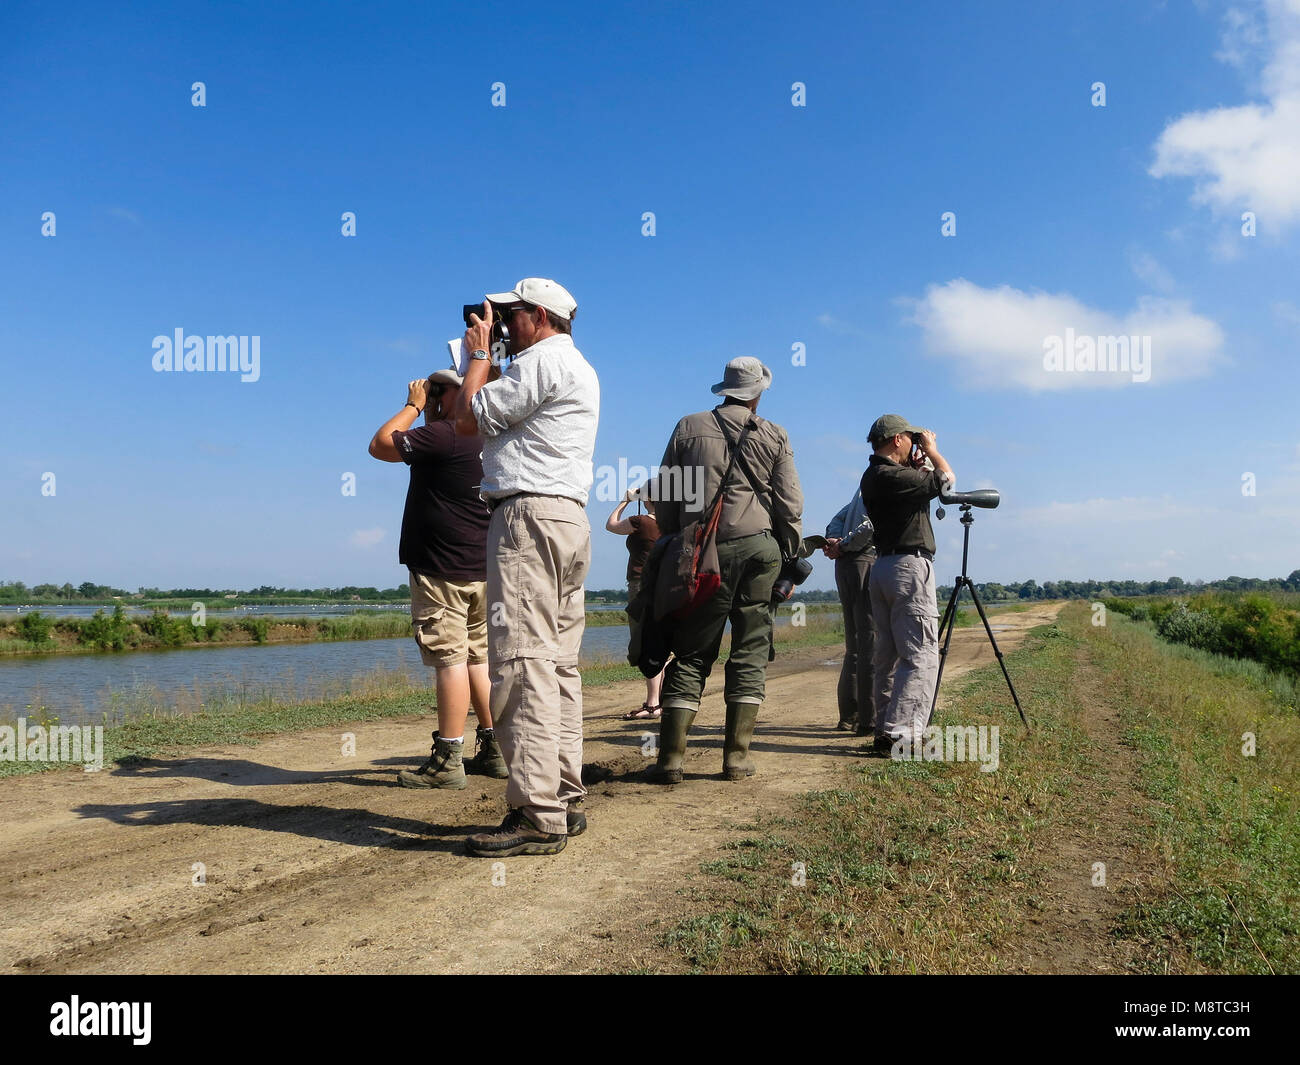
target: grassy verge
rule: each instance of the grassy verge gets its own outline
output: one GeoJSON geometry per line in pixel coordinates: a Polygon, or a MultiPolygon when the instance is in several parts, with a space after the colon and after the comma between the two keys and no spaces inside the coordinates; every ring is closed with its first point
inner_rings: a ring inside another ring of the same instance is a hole
{"type": "MultiPolygon", "coordinates": [[[[1247,657],[1236,657],[1179,643],[1171,642],[1162,637],[1161,643],[1168,655],[1206,670],[1220,678],[1225,678],[1266,693],[1281,707],[1294,713],[1300,710],[1300,674],[1274,671],[1262,663],[1247,657]]],[[[1146,613],[1133,617],[1121,617],[1121,623],[1140,627],[1152,636],[1160,635],[1158,628],[1146,613]]]]}
{"type": "Polygon", "coordinates": [[[1300,972],[1300,731],[1300,717],[1259,679],[1225,672],[1221,657],[1170,646],[1141,624],[1113,618],[1092,640],[1099,664],[1115,680],[1124,705],[1125,740],[1141,754],[1140,788],[1149,799],[1149,837],[1168,867],[1168,884],[1124,913],[1118,933],[1139,938],[1148,944],[1143,969],[1162,972],[1182,949],[1208,970],[1236,973],[1300,972]]]}
{"type": "Polygon", "coordinates": [[[1037,894],[1033,843],[1066,810],[1073,777],[1095,768],[1084,756],[1085,737],[1069,724],[1064,691],[1072,663],[1074,641],[1054,628],[1034,635],[1007,658],[1022,699],[1034,715],[1036,735],[1024,740],[1010,723],[1014,714],[1000,673],[984,669],[965,676],[946,693],[948,706],[961,706],[960,723],[951,711],[938,713],[936,724],[998,724],[1003,727],[1000,770],[983,774],[975,763],[895,762],[868,760],[846,773],[843,787],[804,795],[788,817],[756,820],[716,861],[703,864],[704,882],[690,892],[704,908],[664,935],[663,943],[697,971],[811,973],[998,972],[1002,938],[1042,904],[1037,894]]]}
{"type": "Polygon", "coordinates": [[[1123,824],[1146,854],[1157,853],[1156,874],[1139,885],[1110,930],[1136,968],[1153,971],[1300,972],[1300,830],[1296,782],[1300,722],[1263,690],[1191,661],[1124,620],[1093,629],[1086,604],[1067,606],[1058,625],[1036,630],[1006,661],[1035,726],[1032,736],[1022,735],[997,665],[974,671],[951,685],[936,724],[1001,725],[1001,765],[985,774],[974,763],[868,761],[846,772],[843,787],[803,796],[789,815],[752,821],[682,892],[692,913],[661,937],[661,945],[676,962],[696,971],[816,973],[1015,972],[1024,948],[1039,944],[1052,903],[1044,896],[1055,853],[1072,835],[1094,830],[1098,802],[1119,786],[1137,789],[1149,801],[1123,824]],[[1126,762],[1083,727],[1080,707],[1122,713],[1136,758],[1126,762]],[[1260,751],[1253,759],[1241,756],[1242,735],[1254,732],[1260,751]]]}
{"type": "MultiPolygon", "coordinates": [[[[254,743],[265,736],[348,723],[432,712],[437,707],[433,688],[414,685],[402,675],[382,670],[344,681],[329,697],[291,701],[269,697],[249,700],[233,694],[202,705],[195,712],[141,713],[104,727],[104,764],[129,763],[167,751],[202,745],[254,743]]],[[[838,645],[844,638],[837,618],[809,618],[807,626],[776,629],[778,651],[838,645]]],[[[644,679],[638,669],[622,662],[602,660],[582,663],[583,686],[589,688],[644,679]]],[[[0,778],[63,768],[60,764],[0,761],[0,778]]],[[[38,708],[27,714],[27,724],[48,726],[59,722],[38,708]]]]}

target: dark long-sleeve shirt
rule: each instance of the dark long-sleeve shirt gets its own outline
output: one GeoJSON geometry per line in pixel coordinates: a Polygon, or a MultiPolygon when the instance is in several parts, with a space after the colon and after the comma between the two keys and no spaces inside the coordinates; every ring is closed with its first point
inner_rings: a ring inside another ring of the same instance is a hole
{"type": "Polygon", "coordinates": [[[929,502],[938,496],[945,483],[945,476],[938,471],[912,468],[878,455],[872,455],[859,487],[873,528],[877,554],[920,548],[934,554],[935,541],[929,513],[929,502]]]}

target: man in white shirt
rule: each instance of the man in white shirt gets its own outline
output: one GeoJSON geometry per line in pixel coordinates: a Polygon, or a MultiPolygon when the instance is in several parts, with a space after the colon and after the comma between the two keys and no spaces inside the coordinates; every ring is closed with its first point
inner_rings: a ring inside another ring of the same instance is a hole
{"type": "Polygon", "coordinates": [[[491,712],[509,772],[506,798],[511,810],[497,831],[472,835],[466,843],[471,854],[493,857],[559,853],[569,837],[584,831],[582,768],[582,693],[577,661],[585,620],[584,580],[590,563],[590,530],[584,510],[593,481],[592,461],[599,410],[597,375],[573,344],[570,331],[577,304],[565,289],[552,280],[527,277],[511,291],[487,296],[482,319],[473,315],[463,342],[471,357],[457,404],[457,432],[484,436],[482,495],[492,508],[487,540],[488,655],[492,681],[491,712]],[[512,363],[497,380],[488,382],[493,331],[503,326],[512,363]]]}

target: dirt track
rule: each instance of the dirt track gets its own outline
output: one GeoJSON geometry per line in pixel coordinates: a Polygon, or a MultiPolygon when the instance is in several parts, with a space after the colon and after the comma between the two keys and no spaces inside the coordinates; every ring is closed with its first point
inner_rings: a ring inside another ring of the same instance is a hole
{"type": "MultiPolygon", "coordinates": [[[[189,973],[609,971],[636,968],[649,921],[670,911],[675,889],[744,821],[760,810],[787,810],[792,795],[838,783],[861,742],[833,730],[839,654],[824,651],[784,657],[773,666],[754,744],[758,776],[737,784],[720,780],[723,706],[716,672],[691,737],[684,784],[668,789],[641,784],[633,774],[647,764],[641,742],[658,728],[618,719],[645,691],[637,682],[594,689],[586,693],[586,761],[613,768],[613,778],[593,786],[586,806],[591,828],[555,858],[506,858],[504,886],[493,886],[493,862],[463,855],[464,835],[500,822],[505,782],[474,778],[465,792],[418,792],[395,787],[395,770],[418,763],[427,751],[429,721],[411,718],[355,726],[357,756],[341,756],[340,728],[275,737],[255,746],[206,748],[132,769],[58,772],[0,781],[0,893],[6,925],[0,931],[0,964],[8,972],[189,973]],[[206,866],[206,885],[192,884],[194,862],[206,866]]],[[[955,633],[947,676],[994,659],[981,629],[955,633]]],[[[1059,604],[996,617],[1002,650],[1017,647],[1027,629],[1055,618],[1059,604]]]]}

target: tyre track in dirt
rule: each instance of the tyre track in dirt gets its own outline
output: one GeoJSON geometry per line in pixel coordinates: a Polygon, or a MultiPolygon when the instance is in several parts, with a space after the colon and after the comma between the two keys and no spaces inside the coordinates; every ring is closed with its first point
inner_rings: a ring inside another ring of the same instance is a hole
{"type": "Polygon", "coordinates": [[[1034,935],[1022,937],[1007,951],[1012,968],[1027,974],[1115,974],[1131,972],[1136,966],[1140,944],[1112,933],[1122,913],[1145,895],[1146,886],[1161,875],[1162,862],[1143,831],[1149,802],[1139,790],[1140,768],[1136,751],[1125,743],[1123,719],[1111,693],[1113,684],[1091,660],[1082,646],[1075,654],[1076,679],[1085,696],[1076,705],[1073,720],[1086,736],[1091,767],[1075,782],[1074,813],[1053,832],[1053,848],[1042,856],[1042,916],[1029,918],[1034,935]]]}
{"type": "MultiPolygon", "coordinates": [[[[11,972],[506,972],[627,970],[650,964],[652,931],[675,918],[676,893],[721,844],[760,812],[789,812],[793,795],[843,783],[845,768],[859,764],[861,741],[833,730],[839,651],[823,649],[785,653],[773,666],[752,752],[759,775],[735,784],[720,780],[723,704],[715,675],[692,732],[684,783],[668,789],[639,782],[644,739],[658,728],[618,718],[644,691],[635,681],[592,689],[585,694],[586,761],[609,768],[610,778],[592,786],[586,806],[591,828],[554,858],[510,857],[499,866],[463,855],[464,836],[501,820],[505,782],[473,777],[463,792],[421,792],[394,787],[394,771],[420,761],[427,749],[428,719],[410,717],[270,737],[256,746],[210,747],[96,774],[58,772],[0,781],[0,897],[5,915],[0,933],[0,965],[11,972]],[[348,759],[339,751],[343,731],[356,734],[357,755],[348,759]],[[206,866],[206,885],[192,884],[194,862],[206,866]]],[[[964,629],[955,633],[948,677],[993,659],[982,630],[964,629]]],[[[1003,650],[1017,646],[1027,629],[1054,619],[1058,605],[997,617],[1003,650]]]]}

